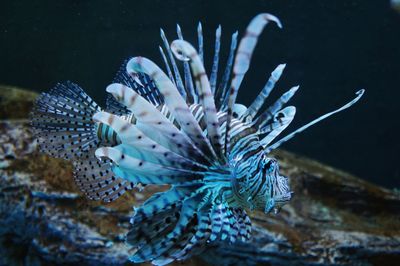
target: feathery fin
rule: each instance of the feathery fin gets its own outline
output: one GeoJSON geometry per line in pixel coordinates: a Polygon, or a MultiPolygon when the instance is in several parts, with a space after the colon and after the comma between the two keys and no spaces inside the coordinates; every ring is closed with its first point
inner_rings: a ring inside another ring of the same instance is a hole
{"type": "Polygon", "coordinates": [[[286,92],[277,100],[265,111],[253,122],[256,128],[261,128],[272,119],[277,112],[293,97],[297,90],[298,90],[299,86],[295,86],[286,92]]]}
{"type": "MultiPolygon", "coordinates": [[[[74,180],[80,190],[85,193],[88,198],[94,200],[101,200],[108,202],[115,200],[127,191],[133,188],[134,184],[116,177],[111,171],[109,162],[99,162],[94,155],[94,151],[99,145],[101,141],[97,135],[97,125],[91,118],[96,112],[100,111],[100,107],[77,85],[71,82],[66,82],[61,84],[57,84],[49,93],[44,93],[40,95],[35,105],[31,115],[32,125],[42,151],[49,154],[54,157],[61,158],[73,161],[74,169],[74,180]]],[[[114,112],[119,108],[115,107],[114,112]]],[[[109,103],[109,108],[113,109],[109,103]]]]}
{"type": "Polygon", "coordinates": [[[220,111],[224,110],[224,108],[226,104],[224,105],[225,100],[227,101],[228,97],[227,90],[228,81],[229,81],[233,63],[235,51],[236,51],[237,44],[237,40],[238,32],[236,31],[233,35],[232,33],[230,50],[225,69],[223,76],[217,90],[215,94],[216,103],[219,108],[220,111]]]}
{"type": "Polygon", "coordinates": [[[264,13],[256,16],[250,23],[247,28],[244,36],[241,40],[238,49],[236,53],[235,62],[233,68],[233,77],[231,83],[229,95],[228,99],[227,112],[227,118],[225,140],[225,152],[228,153],[230,148],[229,141],[230,143],[230,133],[233,108],[236,101],[237,94],[244,76],[248,69],[250,64],[251,57],[258,40],[258,38],[265,26],[270,22],[274,22],[281,28],[282,26],[278,18],[270,14],[264,13]]]}
{"type": "Polygon", "coordinates": [[[88,151],[97,146],[99,142],[95,125],[91,118],[93,114],[101,109],[78,85],[68,81],[68,82],[58,84],[48,93],[43,93],[38,97],[30,116],[34,134],[37,137],[39,146],[41,151],[57,158],[63,158],[69,160],[81,157],[86,155],[88,151]]]}
{"type": "Polygon", "coordinates": [[[202,25],[200,21],[197,28],[198,38],[198,48],[200,60],[201,60],[204,65],[204,55],[203,44],[203,40],[202,25]]]}
{"type": "Polygon", "coordinates": [[[220,42],[221,36],[221,25],[219,25],[216,31],[215,36],[215,43],[214,56],[211,74],[210,77],[210,83],[211,91],[215,96],[217,77],[218,73],[219,55],[220,51],[220,47],[221,41],[220,42]]]}
{"type": "Polygon", "coordinates": [[[199,148],[206,156],[211,156],[216,159],[217,157],[208,139],[204,136],[201,128],[191,112],[185,101],[181,96],[174,85],[159,67],[149,59],[141,57],[137,57],[130,60],[127,65],[127,71],[133,75],[138,72],[148,73],[155,82],[164,98],[165,103],[170,111],[173,115],[180,126],[182,131],[191,139],[195,146],[199,148]]]}
{"type": "Polygon", "coordinates": [[[156,142],[145,134],[135,125],[117,116],[104,112],[98,112],[93,116],[93,120],[110,126],[118,136],[121,144],[114,147],[138,159],[140,159],[154,163],[172,167],[189,168],[193,170],[203,169],[203,170],[207,169],[207,166],[199,164],[195,158],[192,159],[178,154],[156,142]]]}
{"type": "Polygon", "coordinates": [[[77,160],[73,162],[74,168],[74,178],[75,182],[81,191],[85,193],[88,198],[92,200],[102,200],[105,202],[110,202],[115,200],[125,193],[126,191],[130,190],[137,185],[133,183],[119,178],[114,175],[110,168],[110,161],[108,160],[100,161],[93,155],[88,158],[77,160]]]}
{"type": "Polygon", "coordinates": [[[217,154],[219,159],[223,159],[221,134],[220,130],[219,121],[217,115],[217,111],[215,105],[213,94],[211,90],[209,81],[205,72],[204,67],[194,47],[187,42],[182,40],[176,40],[171,44],[171,48],[175,56],[180,60],[190,59],[190,63],[197,87],[200,88],[199,95],[201,104],[202,104],[207,131],[207,135],[214,148],[214,150],[217,154]]]}
{"type": "MultiPolygon", "coordinates": [[[[183,61],[184,72],[185,82],[185,88],[187,92],[188,96],[190,96],[191,97],[187,99],[189,103],[197,103],[198,101],[196,92],[195,92],[192,78],[190,70],[189,64],[187,61],[183,61]]],[[[180,27],[178,23],[177,25],[177,34],[179,39],[182,40],[183,40],[183,35],[180,27]]]]}
{"type": "Polygon", "coordinates": [[[281,64],[276,67],[276,68],[271,74],[271,75],[264,87],[256,98],[243,115],[243,117],[245,117],[250,116],[252,120],[253,119],[259,111],[262,106],[263,105],[265,100],[273,89],[275,85],[275,84],[279,79],[282,74],[282,73],[286,66],[286,64],[281,64]]]}
{"type": "Polygon", "coordinates": [[[130,75],[126,72],[126,66],[130,59],[126,59],[123,63],[114,78],[112,83],[119,83],[131,88],[144,98],[149,102],[156,106],[157,106],[163,103],[163,99],[153,80],[147,75],[143,73],[138,73],[134,77],[130,75]]]}
{"type": "Polygon", "coordinates": [[[293,106],[288,106],[275,114],[273,121],[270,124],[259,130],[261,135],[267,133],[267,135],[260,141],[260,143],[264,148],[279,135],[292,121],[294,117],[296,112],[296,108],[293,106]]]}
{"type": "MultiPolygon", "coordinates": [[[[174,78],[169,64],[163,49],[160,45],[159,48],[159,50],[165,65],[168,75],[170,79],[174,84],[176,87],[176,83],[175,78],[174,78]]],[[[126,69],[125,70],[126,72],[126,69]]]]}
{"type": "Polygon", "coordinates": [[[294,137],[296,134],[300,133],[308,128],[313,125],[323,120],[332,115],[342,111],[350,107],[358,101],[363,95],[365,91],[366,90],[362,89],[356,92],[357,96],[352,100],[343,106],[331,112],[325,114],[310,122],[303,126],[286,136],[266,148],[265,151],[267,153],[279,147],[280,145],[294,137]]]}
{"type": "MultiPolygon", "coordinates": [[[[151,104],[133,90],[121,84],[112,84],[107,87],[106,91],[110,93],[130,110],[135,117],[137,122],[136,125],[144,134],[156,142],[170,150],[185,157],[192,159],[201,163],[207,163],[208,157],[191,142],[186,135],[182,132],[165,116],[151,104]]],[[[170,85],[174,86],[170,80],[166,78],[170,83],[170,85]]],[[[179,93],[175,90],[177,96],[180,97],[179,93]]],[[[169,97],[167,97],[167,98],[169,102],[169,97]]]]}
{"type": "Polygon", "coordinates": [[[169,43],[167,39],[163,30],[164,29],[160,29],[160,34],[165,48],[172,65],[172,68],[175,75],[176,87],[178,90],[181,96],[186,100],[187,96],[186,93],[182,80],[179,70],[171,51],[169,43]]]}

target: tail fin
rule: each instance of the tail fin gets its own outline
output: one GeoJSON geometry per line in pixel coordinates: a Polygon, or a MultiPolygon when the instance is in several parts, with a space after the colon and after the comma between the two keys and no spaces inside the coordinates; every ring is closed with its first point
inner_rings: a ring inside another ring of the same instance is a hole
{"type": "Polygon", "coordinates": [[[95,123],[91,118],[95,113],[101,110],[99,106],[77,85],[69,81],[57,84],[54,88],[47,93],[42,93],[38,98],[31,114],[31,123],[41,151],[55,157],[70,160],[81,158],[88,155],[88,151],[98,146],[98,141],[95,123]]]}
{"type": "Polygon", "coordinates": [[[79,86],[69,81],[57,85],[47,93],[42,93],[38,98],[31,114],[31,123],[41,151],[48,154],[53,157],[65,159],[73,161],[74,167],[74,178],[75,182],[81,191],[85,193],[88,198],[94,200],[102,200],[107,203],[114,200],[137,185],[117,177],[110,171],[110,163],[106,161],[99,162],[95,156],[95,151],[98,147],[100,142],[97,135],[97,128],[92,118],[95,113],[102,110],[79,86]]]}

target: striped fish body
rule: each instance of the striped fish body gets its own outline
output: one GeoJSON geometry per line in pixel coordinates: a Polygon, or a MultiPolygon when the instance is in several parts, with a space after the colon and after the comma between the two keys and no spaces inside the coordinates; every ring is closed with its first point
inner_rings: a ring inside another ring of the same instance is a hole
{"type": "Polygon", "coordinates": [[[218,82],[218,74],[221,27],[216,30],[215,48],[211,73],[207,75],[204,65],[203,39],[201,23],[198,28],[198,50],[184,40],[181,28],[177,28],[178,40],[169,43],[163,30],[160,34],[164,45],[160,50],[165,65],[166,73],[148,58],[134,57],[124,62],[112,84],[106,88],[108,95],[105,109],[100,108],[79,86],[71,82],[61,83],[39,97],[31,115],[32,125],[42,151],[52,156],[72,160],[75,169],[74,177],[78,186],[90,199],[108,202],[115,200],[128,190],[147,185],[169,185],[169,190],[152,195],[144,204],[136,208],[131,221],[132,227],[127,236],[127,242],[137,250],[130,258],[135,263],[150,261],[154,264],[164,265],[176,260],[183,260],[202,252],[210,242],[225,241],[231,243],[250,240],[251,222],[245,210],[260,210],[266,213],[276,212],[292,198],[288,178],[280,174],[278,161],[269,157],[269,152],[317,122],[349,107],[360,99],[364,91],[360,89],[356,98],[339,108],[318,118],[280,139],[275,140],[294,118],[296,107],[286,105],[299,87],[292,87],[262,112],[264,102],[282,74],[286,64],[279,65],[271,74],[264,87],[249,107],[236,103],[237,92],[250,65],[250,60],[259,36],[266,25],[272,22],[281,27],[280,20],[269,14],[260,14],[252,20],[237,48],[237,33],[233,34],[225,69],[218,82]],[[183,61],[179,69],[177,60],[183,61]]]}

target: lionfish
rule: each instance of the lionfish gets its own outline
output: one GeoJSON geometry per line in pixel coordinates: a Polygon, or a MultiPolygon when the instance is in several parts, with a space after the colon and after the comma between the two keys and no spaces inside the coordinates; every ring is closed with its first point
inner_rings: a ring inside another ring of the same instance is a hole
{"type": "Polygon", "coordinates": [[[137,250],[129,259],[136,263],[150,261],[154,264],[163,265],[176,260],[182,260],[203,252],[208,243],[219,241],[231,243],[250,240],[251,222],[245,210],[259,210],[267,213],[276,212],[292,198],[288,178],[280,174],[278,160],[269,157],[269,153],[294,136],[316,123],[351,106],[361,98],[365,90],[358,91],[355,98],[343,106],[318,118],[276,141],[276,137],[289,125],[295,116],[296,108],[292,106],[284,107],[299,87],[292,87],[266,109],[261,111],[262,106],[284,70],[285,64],[278,65],[259,94],[249,107],[236,103],[238,91],[247,70],[259,36],[266,25],[272,22],[281,28],[280,19],[270,14],[265,13],[258,15],[251,21],[237,48],[237,31],[232,36],[226,67],[217,86],[221,30],[220,25],[216,31],[215,48],[210,76],[206,74],[204,64],[202,26],[198,25],[198,50],[184,40],[181,29],[177,26],[177,39],[170,44],[161,29],[161,35],[164,47],[160,49],[167,74],[150,60],[143,57],[134,57],[124,62],[112,83],[106,89],[108,96],[105,110],[101,109],[79,86],[71,82],[60,83],[48,92],[40,95],[32,112],[32,125],[42,151],[55,157],[71,160],[74,166],[74,179],[78,187],[92,200],[113,201],[132,188],[148,185],[169,185],[169,190],[154,194],[138,208],[134,208],[131,228],[126,237],[127,242],[137,250]],[[180,70],[175,59],[183,62],[180,70]]]}

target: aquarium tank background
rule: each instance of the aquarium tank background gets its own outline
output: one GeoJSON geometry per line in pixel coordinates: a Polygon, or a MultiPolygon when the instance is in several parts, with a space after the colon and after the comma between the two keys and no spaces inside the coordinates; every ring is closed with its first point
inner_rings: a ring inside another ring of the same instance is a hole
{"type": "Polygon", "coordinates": [[[298,126],[342,102],[357,88],[364,88],[368,90],[363,104],[300,136],[298,140],[286,144],[285,148],[323,161],[386,187],[400,186],[397,153],[399,146],[397,139],[398,119],[397,97],[399,44],[398,13],[391,9],[389,1],[344,1],[340,2],[316,1],[312,3],[297,1],[259,1],[250,4],[239,1],[225,2],[193,1],[186,3],[179,1],[147,1],[143,3],[132,1],[121,1],[117,3],[82,1],[64,1],[48,4],[25,1],[3,1],[1,5],[1,44],[2,48],[1,83],[16,85],[39,91],[46,91],[59,81],[70,80],[77,82],[99,102],[104,102],[104,89],[112,79],[122,60],[131,56],[142,55],[162,63],[158,48],[161,43],[158,28],[163,27],[171,40],[175,33],[176,22],[180,24],[188,41],[195,41],[197,22],[203,22],[205,46],[209,52],[206,56],[206,68],[211,66],[214,31],[220,23],[223,27],[223,53],[227,54],[231,32],[243,30],[251,17],[260,12],[268,11],[278,16],[284,24],[282,30],[271,27],[261,39],[252,63],[252,70],[246,78],[247,85],[241,92],[240,98],[246,105],[255,97],[273,68],[280,63],[287,63],[287,69],[279,87],[285,88],[299,83],[302,91],[293,100],[298,112],[292,128],[298,126]]]}
{"type": "Polygon", "coordinates": [[[134,189],[115,202],[108,204],[86,200],[73,183],[70,165],[63,161],[50,159],[38,153],[27,122],[28,114],[37,93],[46,92],[58,82],[70,80],[77,83],[102,107],[106,100],[106,88],[112,81],[122,62],[133,56],[147,57],[163,68],[164,64],[159,52],[161,27],[170,42],[176,39],[176,24],[181,27],[185,40],[197,45],[197,25],[201,21],[204,37],[204,58],[206,71],[211,70],[216,28],[222,26],[220,76],[228,55],[232,32],[238,31],[240,39],[250,20],[259,13],[268,12],[278,17],[283,25],[282,29],[269,25],[261,35],[237,98],[238,102],[248,106],[257,95],[277,65],[286,63],[286,69],[269,98],[268,104],[294,85],[301,85],[290,103],[298,108],[295,118],[285,133],[291,132],[315,118],[348,102],[358,89],[366,89],[365,95],[355,106],[311,128],[283,145],[275,156],[282,161],[281,168],[289,177],[294,193],[291,203],[275,216],[259,213],[251,214],[253,235],[250,244],[223,245],[217,243],[183,264],[187,265],[207,263],[218,265],[295,265],[311,263],[318,265],[341,264],[390,265],[400,259],[400,204],[399,132],[400,36],[400,9],[397,1],[266,1],[21,1],[0,2],[0,111],[1,116],[0,157],[1,188],[0,219],[0,265],[129,265],[128,259],[135,251],[124,243],[133,206],[141,205],[146,198],[159,190],[150,186],[141,191],[134,189]]]}

